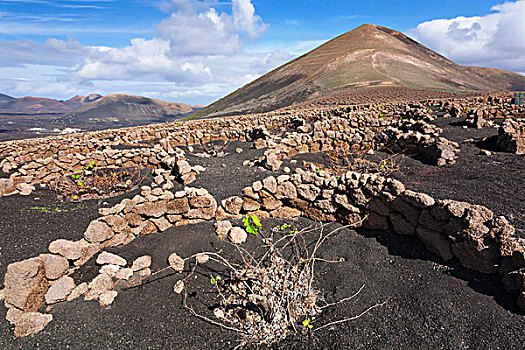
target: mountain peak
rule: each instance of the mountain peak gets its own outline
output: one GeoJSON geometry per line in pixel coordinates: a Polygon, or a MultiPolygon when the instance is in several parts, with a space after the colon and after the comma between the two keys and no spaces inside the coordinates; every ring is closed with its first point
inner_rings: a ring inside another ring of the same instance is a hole
{"type": "Polygon", "coordinates": [[[233,114],[265,112],[307,100],[345,91],[377,86],[394,86],[427,89],[462,91],[525,89],[525,77],[508,74],[497,74],[489,71],[460,66],[422,45],[402,33],[388,28],[366,23],[326,43],[306,54],[278,68],[202,110],[198,116],[215,116],[233,114]]]}

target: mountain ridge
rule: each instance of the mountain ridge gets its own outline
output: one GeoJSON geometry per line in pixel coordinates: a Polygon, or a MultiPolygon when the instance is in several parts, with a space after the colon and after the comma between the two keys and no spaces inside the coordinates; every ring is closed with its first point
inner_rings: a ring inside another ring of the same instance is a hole
{"type": "Polygon", "coordinates": [[[475,67],[460,66],[417,42],[404,34],[388,28],[369,24],[364,24],[327,42],[315,49],[279,67],[190,116],[194,118],[265,112],[293,104],[343,91],[375,86],[400,86],[425,89],[439,89],[455,91],[486,91],[525,90],[525,77],[511,72],[475,67]]]}

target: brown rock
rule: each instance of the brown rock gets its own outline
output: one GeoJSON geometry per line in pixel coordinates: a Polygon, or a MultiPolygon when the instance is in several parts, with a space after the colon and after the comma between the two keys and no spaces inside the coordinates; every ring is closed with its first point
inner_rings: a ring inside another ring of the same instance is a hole
{"type": "Polygon", "coordinates": [[[418,193],[410,190],[406,190],[400,197],[408,203],[420,208],[428,208],[435,204],[435,200],[430,196],[426,194],[422,193],[418,193]]]}
{"type": "Polygon", "coordinates": [[[297,192],[296,188],[292,183],[288,181],[284,181],[277,186],[277,191],[276,189],[275,197],[278,199],[285,199],[292,200],[296,198],[297,198],[297,192]]]}
{"type": "Polygon", "coordinates": [[[44,297],[48,289],[48,282],[45,276],[45,269],[44,262],[39,258],[33,258],[13,263],[8,265],[6,274],[4,279],[5,291],[5,302],[27,312],[33,311],[37,311],[43,303],[44,297]]]}
{"type": "Polygon", "coordinates": [[[110,226],[111,226],[114,232],[120,232],[124,230],[128,225],[127,221],[122,217],[117,215],[110,215],[103,218],[102,219],[110,226]]]}
{"type": "Polygon", "coordinates": [[[134,212],[140,215],[148,217],[158,218],[162,216],[167,213],[168,207],[166,201],[158,201],[156,202],[147,202],[138,205],[134,208],[134,212]]]}
{"type": "Polygon", "coordinates": [[[265,164],[267,168],[275,172],[279,170],[279,169],[282,164],[282,162],[275,153],[269,153],[266,157],[265,164]]]}
{"type": "Polygon", "coordinates": [[[276,209],[282,205],[282,202],[278,200],[272,196],[268,196],[263,198],[262,203],[263,208],[270,211],[276,209]]]}
{"type": "Polygon", "coordinates": [[[389,214],[389,207],[378,198],[372,198],[367,204],[367,208],[371,211],[381,216],[388,216],[389,214]]]}
{"type": "Polygon", "coordinates": [[[257,210],[262,206],[258,202],[250,198],[246,197],[243,200],[243,209],[248,212],[257,210]]]}
{"type": "Polygon", "coordinates": [[[129,225],[135,227],[139,226],[143,221],[142,217],[141,216],[137,214],[132,212],[125,215],[124,218],[129,225]]]}
{"type": "Polygon", "coordinates": [[[207,208],[216,206],[216,202],[214,198],[214,197],[209,194],[205,194],[207,195],[194,197],[190,199],[190,206],[193,208],[207,208]]]}
{"type": "Polygon", "coordinates": [[[91,222],[84,234],[84,238],[91,243],[97,243],[102,242],[109,239],[113,237],[114,233],[109,226],[105,223],[99,220],[96,220],[91,222]]]}
{"type": "Polygon", "coordinates": [[[183,214],[188,212],[190,208],[189,206],[189,202],[187,198],[188,197],[182,197],[180,198],[176,198],[168,202],[167,207],[167,213],[170,214],[183,214]]]}
{"type": "Polygon", "coordinates": [[[69,301],[75,300],[76,299],[81,296],[86,294],[88,292],[89,288],[87,283],[85,282],[83,282],[74,289],[73,289],[69,295],[66,300],[69,301]]]}
{"type": "Polygon", "coordinates": [[[262,181],[264,189],[268,190],[269,192],[273,194],[277,189],[277,182],[275,178],[276,177],[271,176],[269,177],[262,180],[262,181]]]}
{"type": "Polygon", "coordinates": [[[101,250],[102,246],[98,243],[94,243],[90,244],[83,240],[81,240],[79,244],[85,245],[84,246],[83,250],[82,248],[81,256],[79,259],[74,262],[75,266],[80,266],[84,264],[93,256],[101,250]]]}
{"type": "Polygon", "coordinates": [[[314,185],[312,184],[301,184],[297,186],[297,190],[298,194],[307,200],[313,202],[318,197],[321,192],[321,190],[314,185]]]}
{"type": "Polygon", "coordinates": [[[158,229],[159,232],[161,232],[165,231],[171,227],[174,226],[164,217],[162,217],[158,219],[151,219],[151,220],[155,225],[158,229]]]}
{"type": "Polygon", "coordinates": [[[76,260],[80,258],[83,254],[83,250],[90,245],[84,240],[76,241],[72,241],[61,239],[52,242],[49,246],[49,250],[51,253],[58,254],[70,260],[76,260]]]}
{"type": "Polygon", "coordinates": [[[76,286],[74,280],[68,276],[64,276],[58,280],[54,283],[51,286],[48,290],[45,296],[45,302],[49,305],[59,302],[67,300],[66,299],[75,288],[76,286]]]}
{"type": "Polygon", "coordinates": [[[103,292],[99,297],[99,302],[100,306],[105,307],[111,305],[118,294],[118,292],[114,290],[108,290],[110,291],[103,292]]]}
{"type": "Polygon", "coordinates": [[[16,320],[14,333],[17,338],[25,337],[29,335],[35,334],[41,331],[53,320],[53,316],[50,314],[44,314],[36,312],[29,312],[21,315],[16,320]]]}
{"type": "Polygon", "coordinates": [[[336,195],[335,196],[335,202],[340,205],[344,208],[350,212],[357,213],[361,212],[360,211],[359,208],[358,208],[353,205],[349,203],[348,198],[346,195],[338,194],[336,195]]]}
{"type": "Polygon", "coordinates": [[[226,212],[233,214],[239,214],[242,208],[243,202],[241,198],[237,196],[233,196],[221,202],[226,212]]]}
{"type": "Polygon", "coordinates": [[[392,206],[394,210],[401,214],[414,226],[416,226],[419,220],[420,211],[422,211],[420,209],[412,205],[398,197],[392,202],[392,206]]]}
{"type": "Polygon", "coordinates": [[[108,275],[104,273],[98,275],[88,284],[89,290],[85,295],[85,300],[91,300],[98,299],[101,294],[113,288],[113,282],[112,278],[108,275]]]}
{"type": "Polygon", "coordinates": [[[184,259],[183,259],[175,253],[172,253],[168,258],[168,262],[171,268],[175,270],[177,272],[182,272],[184,269],[185,262],[184,259]]]}
{"type": "Polygon", "coordinates": [[[445,261],[451,260],[454,256],[452,252],[450,240],[442,235],[440,233],[421,226],[417,226],[416,233],[421,240],[429,251],[441,257],[445,261]]]}
{"type": "Polygon", "coordinates": [[[448,200],[450,201],[446,201],[446,207],[451,215],[455,217],[460,218],[464,215],[465,211],[470,205],[469,203],[456,201],[452,200],[448,200]]]}
{"type": "Polygon", "coordinates": [[[395,234],[415,236],[415,226],[408,221],[404,216],[397,212],[394,211],[390,213],[389,217],[394,229],[395,234]]]}
{"type": "Polygon", "coordinates": [[[215,227],[217,235],[227,235],[230,230],[231,230],[232,226],[231,222],[226,220],[222,221],[218,221],[215,223],[215,227]]]}
{"type": "Polygon", "coordinates": [[[452,245],[452,249],[455,255],[463,266],[467,267],[480,272],[491,274],[497,272],[497,266],[499,261],[499,257],[497,245],[490,240],[482,241],[473,241],[467,240],[465,241],[459,242],[452,245]]]}
{"type": "Polygon", "coordinates": [[[374,230],[386,230],[389,228],[389,224],[388,217],[380,215],[375,212],[368,212],[367,216],[362,225],[363,228],[374,230]]]}
{"type": "Polygon", "coordinates": [[[109,264],[114,265],[123,266],[127,265],[127,261],[123,258],[115,254],[104,251],[100,253],[95,262],[99,265],[107,265],[109,264]]]}
{"type": "Polygon", "coordinates": [[[247,232],[241,228],[239,227],[234,227],[230,230],[229,235],[229,237],[232,243],[235,244],[241,244],[245,242],[247,238],[247,232]]]}
{"type": "Polygon", "coordinates": [[[431,215],[431,211],[427,209],[426,210],[422,210],[418,221],[419,224],[424,227],[431,230],[440,232],[444,232],[443,227],[443,223],[435,219],[435,217],[431,215]]]}
{"type": "Polygon", "coordinates": [[[144,224],[144,226],[141,231],[140,234],[141,235],[147,235],[152,234],[158,232],[158,230],[156,226],[151,220],[147,220],[144,224]]]}
{"type": "Polygon", "coordinates": [[[270,212],[270,216],[280,218],[286,219],[290,219],[295,218],[301,216],[301,211],[297,210],[297,209],[284,206],[270,212]]]}
{"type": "Polygon", "coordinates": [[[150,256],[145,255],[135,259],[132,265],[132,269],[134,272],[137,271],[147,268],[149,268],[151,265],[151,261],[152,261],[150,256]]]}
{"type": "Polygon", "coordinates": [[[52,254],[42,254],[38,257],[43,261],[45,269],[45,275],[47,279],[51,280],[55,280],[61,277],[66,274],[69,268],[69,263],[67,259],[61,256],[52,254]]]}

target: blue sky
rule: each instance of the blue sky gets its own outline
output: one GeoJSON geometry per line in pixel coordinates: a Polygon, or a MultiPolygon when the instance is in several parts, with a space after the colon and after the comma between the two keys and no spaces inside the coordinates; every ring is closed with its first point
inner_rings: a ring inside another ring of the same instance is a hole
{"type": "Polygon", "coordinates": [[[152,1],[141,0],[71,1],[38,0],[0,1],[0,92],[15,96],[38,95],[64,99],[76,94],[101,93],[129,93],[188,103],[210,103],[270,70],[332,38],[365,23],[372,23],[401,31],[461,64],[481,65],[525,72],[525,25],[525,1],[451,1],[354,1],[292,0],[270,1],[255,0],[209,1],[186,0],[152,1]]]}

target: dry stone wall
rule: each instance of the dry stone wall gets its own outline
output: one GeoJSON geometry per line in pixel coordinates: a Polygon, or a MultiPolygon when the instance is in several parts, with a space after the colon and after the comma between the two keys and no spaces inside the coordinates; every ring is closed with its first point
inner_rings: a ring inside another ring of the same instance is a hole
{"type": "MultiPolygon", "coordinates": [[[[429,108],[421,104],[390,104],[379,106],[351,106],[293,114],[286,111],[281,114],[248,116],[116,130],[0,144],[1,168],[11,176],[0,180],[0,195],[29,194],[36,184],[49,184],[55,176],[67,175],[83,166],[83,162],[95,161],[98,167],[153,168],[155,176],[152,185],[142,187],[140,195],[123,200],[113,207],[100,209],[100,216],[87,227],[83,237],[77,241],[59,240],[50,243],[48,251],[36,257],[9,265],[5,279],[4,301],[8,309],[7,318],[15,324],[15,334],[20,337],[42,329],[53,317],[38,312],[43,306],[82,296],[89,300],[98,299],[101,305],[110,305],[116,296],[113,286],[115,279],[129,278],[134,273],[148,275],[147,262],[135,261],[131,267],[114,257],[98,255],[104,269],[93,281],[76,285],[70,276],[74,270],[108,247],[126,244],[140,236],[164,231],[173,226],[187,225],[205,220],[216,220],[218,232],[229,237],[235,243],[242,243],[246,238],[246,232],[234,226],[228,221],[241,219],[245,214],[290,219],[301,216],[320,221],[334,221],[369,229],[390,230],[396,234],[414,236],[421,240],[427,249],[447,261],[456,259],[464,266],[483,273],[500,275],[507,291],[518,294],[518,305],[525,313],[525,241],[515,235],[513,226],[504,218],[481,206],[450,200],[437,200],[426,194],[406,190],[401,182],[375,174],[349,172],[337,177],[312,168],[305,170],[299,168],[291,175],[272,176],[256,182],[237,195],[218,203],[207,190],[187,187],[182,191],[173,191],[175,180],[189,185],[203,169],[189,164],[183,151],[177,147],[217,140],[253,141],[257,149],[265,148],[264,165],[273,170],[279,170],[283,159],[302,153],[335,150],[349,150],[356,145],[368,144],[397,152],[422,154],[438,166],[454,162],[458,145],[439,136],[442,130],[429,123],[432,119],[429,108]],[[141,147],[142,142],[156,140],[154,147],[141,147]]],[[[501,128],[501,145],[517,145],[511,152],[519,152],[524,136],[519,123],[511,120],[501,128]]],[[[510,113],[519,117],[523,111],[500,99],[482,100],[494,107],[491,115],[510,113]]],[[[430,105],[445,108],[456,115],[479,99],[465,102],[429,101],[430,105]]]]}

